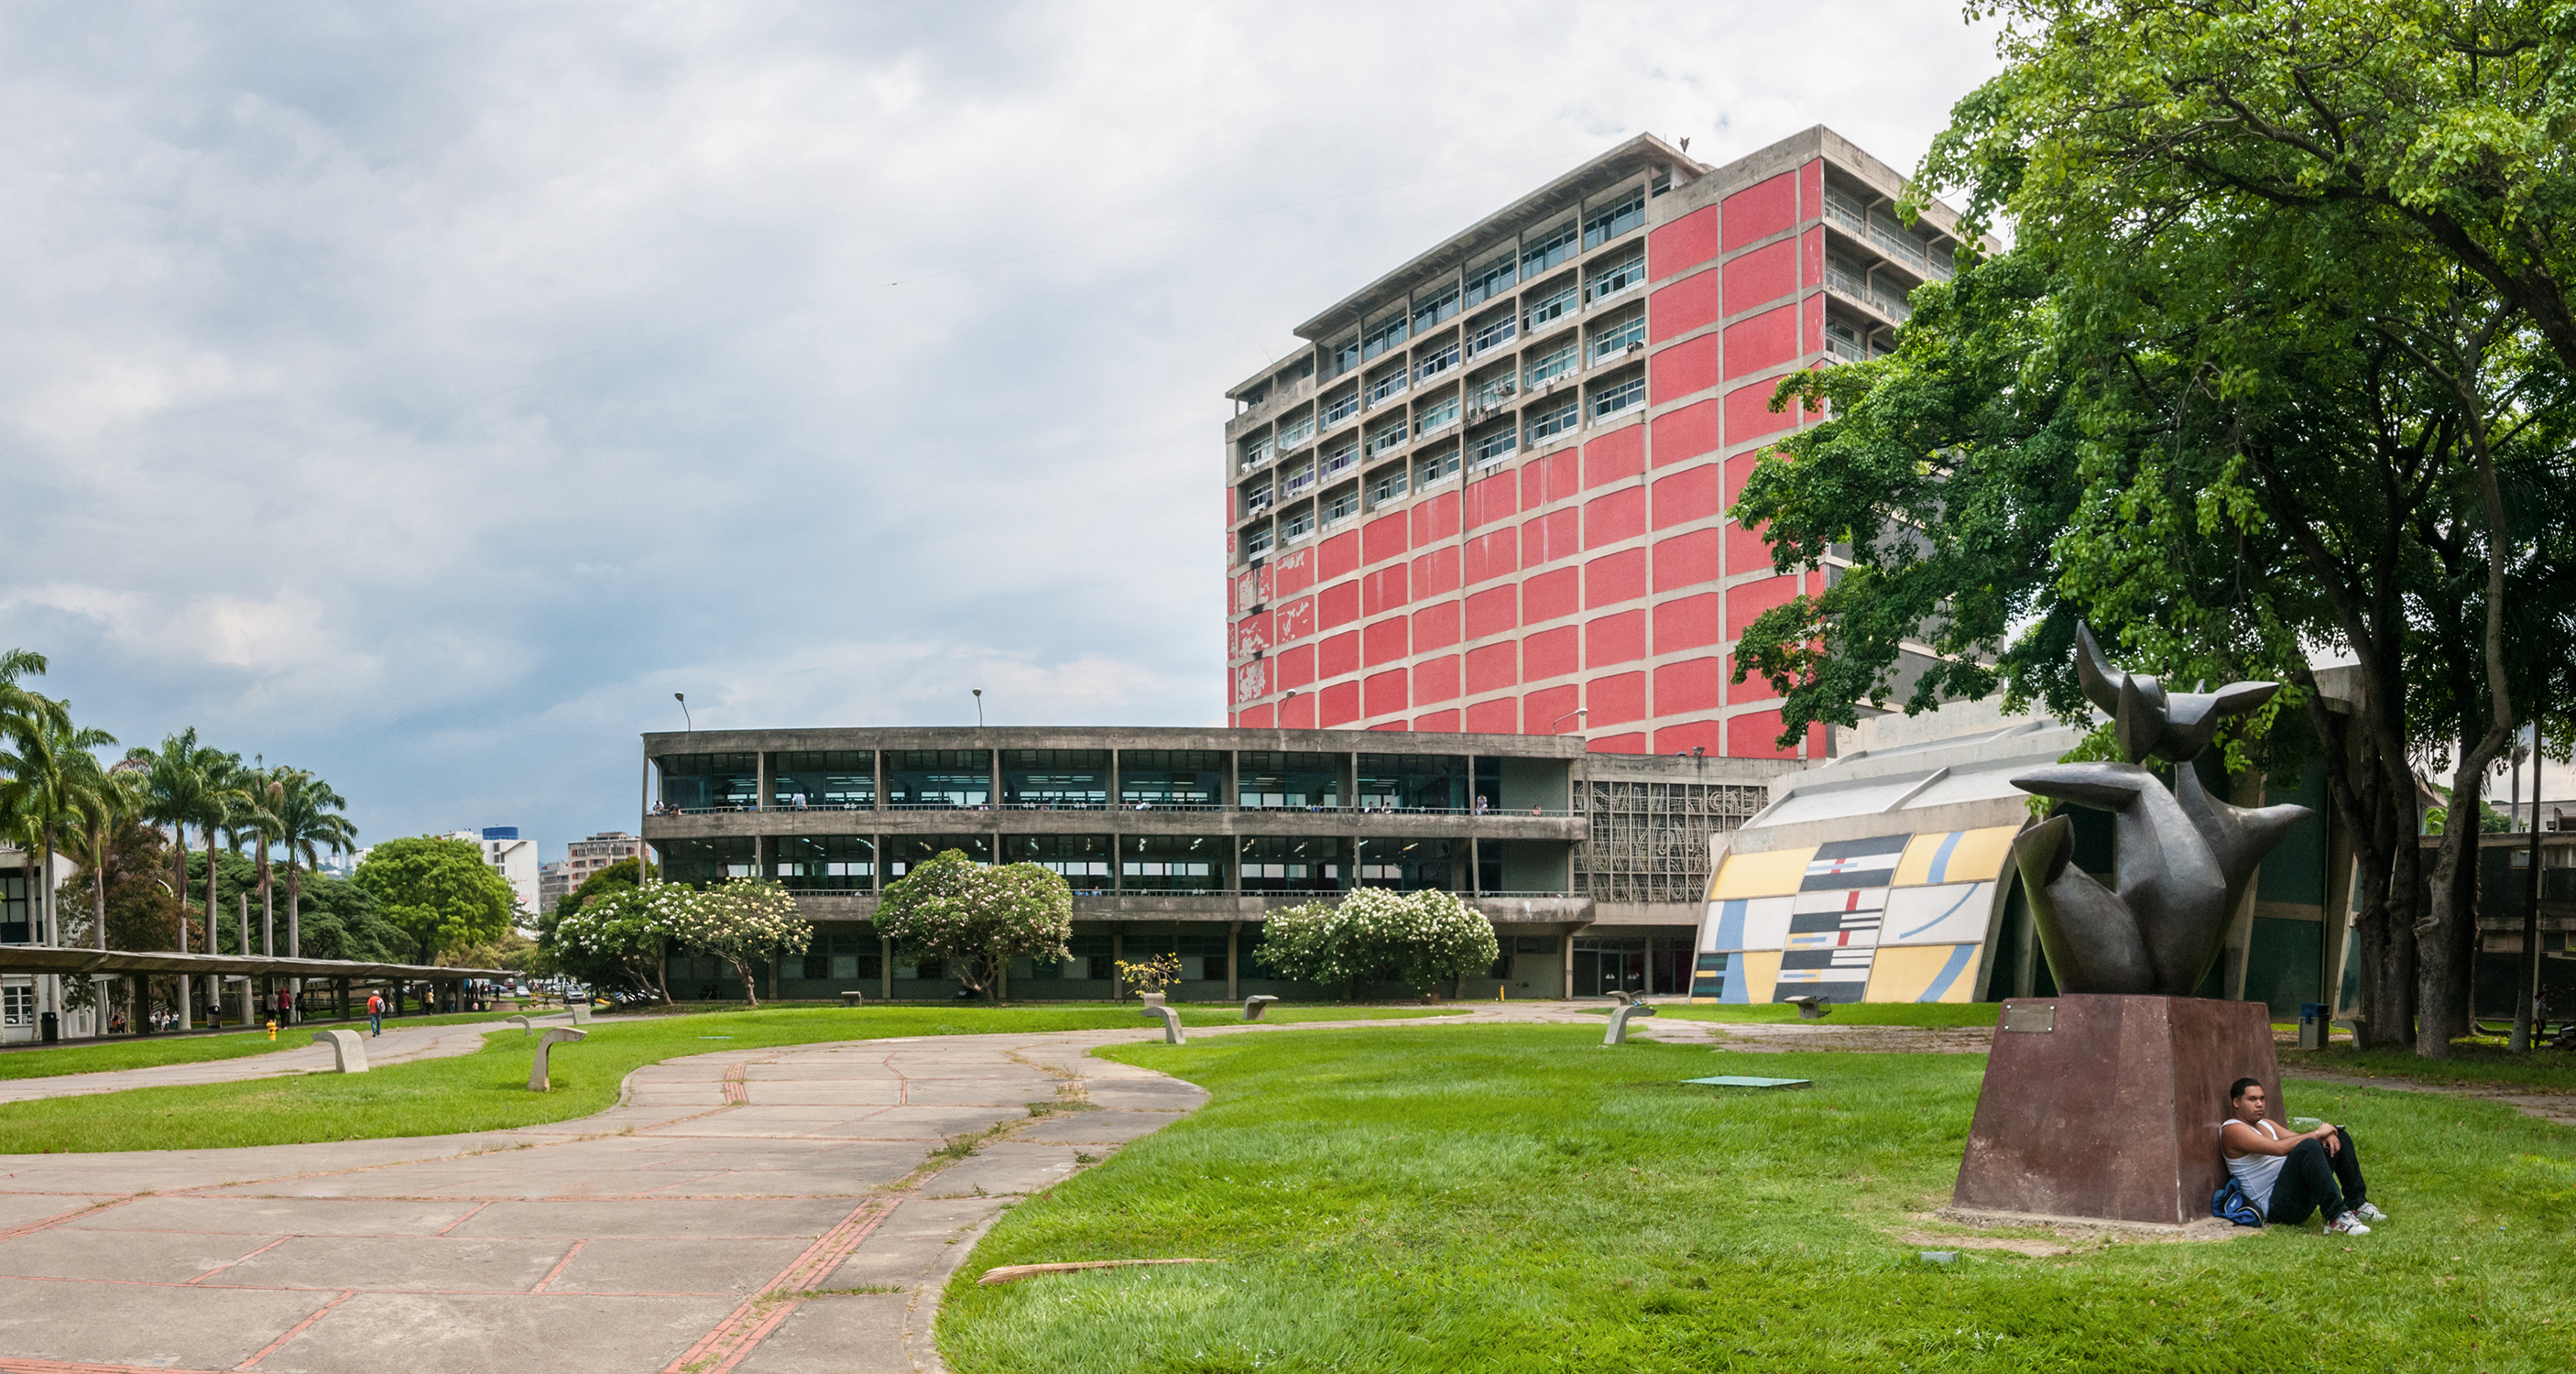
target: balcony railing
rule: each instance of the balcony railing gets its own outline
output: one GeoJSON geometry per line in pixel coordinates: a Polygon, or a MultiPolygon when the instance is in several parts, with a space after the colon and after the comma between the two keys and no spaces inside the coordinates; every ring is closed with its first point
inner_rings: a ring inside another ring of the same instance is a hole
{"type": "Polygon", "coordinates": [[[945,801],[888,802],[880,806],[850,803],[813,804],[803,808],[779,805],[763,808],[747,804],[700,807],[656,807],[653,816],[797,811],[882,811],[895,812],[948,811],[984,812],[1003,811],[1234,812],[1272,814],[1386,815],[1564,819],[1583,816],[1580,810],[1543,808],[1407,806],[1381,803],[1276,805],[1151,801],[1006,800],[1000,803],[945,801]]]}
{"type": "MultiPolygon", "coordinates": [[[[1076,897],[1291,897],[1305,898],[1332,897],[1352,889],[1321,881],[1299,886],[1291,880],[1281,880],[1278,885],[1249,887],[1107,887],[1073,886],[1070,894],[1076,897]]],[[[1584,895],[1564,890],[1525,890],[1425,888],[1403,889],[1382,883],[1363,883],[1356,886],[1415,891],[1448,891],[1465,900],[1573,899],[1584,895]]],[[[871,887],[800,887],[791,879],[781,879],[789,893],[799,895],[876,897],[879,893],[871,887]]]]}

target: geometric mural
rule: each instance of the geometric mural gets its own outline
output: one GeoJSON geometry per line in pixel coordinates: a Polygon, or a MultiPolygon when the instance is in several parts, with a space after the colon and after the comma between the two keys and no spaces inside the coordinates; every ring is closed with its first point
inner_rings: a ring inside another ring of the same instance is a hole
{"type": "Polygon", "coordinates": [[[1727,1003],[1777,1002],[1793,996],[1821,995],[1836,1003],[1867,1001],[1967,1001],[1972,994],[1998,885],[2016,826],[1959,831],[1893,834],[1755,854],[1729,854],[1712,878],[1694,973],[1692,998],[1727,1003]]]}

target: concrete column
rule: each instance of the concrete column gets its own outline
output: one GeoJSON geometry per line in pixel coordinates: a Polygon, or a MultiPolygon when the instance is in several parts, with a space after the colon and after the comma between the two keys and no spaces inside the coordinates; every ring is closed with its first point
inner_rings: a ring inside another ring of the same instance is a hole
{"type": "Polygon", "coordinates": [[[1574,936],[1571,931],[1567,931],[1560,938],[1562,998],[1570,1001],[1574,995],[1574,982],[1572,967],[1574,936]]]}
{"type": "Polygon", "coordinates": [[[769,760],[771,755],[765,750],[755,750],[755,810],[770,810],[769,760]]]}
{"type": "Polygon", "coordinates": [[[892,969],[892,946],[890,938],[881,936],[881,999],[891,1001],[892,969]]]}
{"type": "Polygon", "coordinates": [[[1229,922],[1226,952],[1228,972],[1228,1000],[1237,1001],[1241,1000],[1239,957],[1239,938],[1243,921],[1229,922]]]}
{"type": "Polygon", "coordinates": [[[1124,927],[1121,923],[1113,926],[1112,938],[1113,946],[1112,996],[1114,1001],[1122,1000],[1123,981],[1119,976],[1116,969],[1117,962],[1123,960],[1124,942],[1124,927]]]}

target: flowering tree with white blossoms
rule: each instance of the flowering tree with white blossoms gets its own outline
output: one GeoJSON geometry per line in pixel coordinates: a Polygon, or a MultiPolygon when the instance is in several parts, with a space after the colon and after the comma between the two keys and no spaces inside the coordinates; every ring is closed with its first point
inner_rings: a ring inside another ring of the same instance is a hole
{"type": "Polygon", "coordinates": [[[571,911],[553,913],[540,919],[538,943],[554,968],[589,983],[647,988],[658,992],[666,1004],[671,1003],[666,974],[669,951],[685,911],[696,904],[703,894],[678,883],[612,889],[571,911]]]}
{"type": "Polygon", "coordinates": [[[1383,888],[1359,888],[1346,893],[1338,903],[1310,903],[1269,912],[1257,957],[1295,980],[1342,985],[1353,998],[1362,982],[1395,981],[1423,993],[1490,966],[1499,956],[1499,944],[1488,920],[1454,895],[1433,890],[1402,894],[1383,888]]]}
{"type": "Polygon", "coordinates": [[[771,958],[800,954],[811,944],[812,926],[803,919],[794,900],[777,881],[737,877],[698,892],[670,884],[657,885],[650,900],[656,915],[668,920],[671,939],[677,945],[711,954],[731,964],[743,980],[747,1004],[758,1007],[754,969],[771,958]]]}
{"type": "Polygon", "coordinates": [[[908,951],[935,955],[957,969],[961,983],[997,1003],[1000,974],[1011,959],[1023,957],[1052,962],[1070,958],[1071,888],[1060,874],[1034,863],[1018,863],[993,867],[974,864],[961,851],[947,850],[888,886],[872,921],[877,931],[908,951]]]}

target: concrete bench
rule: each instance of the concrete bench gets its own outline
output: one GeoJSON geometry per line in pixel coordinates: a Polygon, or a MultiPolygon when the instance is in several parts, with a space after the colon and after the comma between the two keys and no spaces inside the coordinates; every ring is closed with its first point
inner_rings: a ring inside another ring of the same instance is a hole
{"type": "Polygon", "coordinates": [[[550,1091],[550,1050],[555,1044],[578,1042],[586,1038],[586,1030],[563,1027],[547,1027],[538,1038],[528,1086],[531,1091],[550,1091]]]}
{"type": "Polygon", "coordinates": [[[315,1032],[312,1040],[317,1044],[328,1043],[333,1047],[335,1059],[335,1071],[343,1073],[364,1073],[370,1071],[363,1040],[355,1030],[336,1029],[315,1032]]]}
{"type": "Polygon", "coordinates": [[[1802,1020],[1821,1019],[1830,1015],[1831,1006],[1830,999],[1825,996],[1812,994],[1789,997],[1781,1000],[1799,1007],[1802,1020]]]}
{"type": "Polygon", "coordinates": [[[532,1033],[533,1027],[529,1016],[522,1014],[505,1017],[505,1024],[513,1024],[522,1029],[523,1034],[532,1033]]]}
{"type": "Polygon", "coordinates": [[[1612,1012],[1603,1042],[1605,1046],[1625,1044],[1630,1019],[1637,1017],[1653,1017],[1657,1010],[1649,1005],[1631,1002],[1618,1007],[1612,1012]]]}
{"type": "Polygon", "coordinates": [[[583,1000],[568,1002],[568,1008],[571,1013],[572,1020],[575,1025],[585,1025],[589,1023],[592,1009],[588,1000],[583,1000]]]}
{"type": "Polygon", "coordinates": [[[1248,1021],[1257,1021],[1262,1019],[1269,1005],[1279,1000],[1275,995],[1254,995],[1246,999],[1243,1006],[1243,1020],[1248,1021]]]}
{"type": "Polygon", "coordinates": [[[1181,1045],[1186,1043],[1177,1009],[1158,1005],[1140,1008],[1142,1016],[1159,1017],[1162,1021],[1166,1044],[1181,1045]]]}
{"type": "Polygon", "coordinates": [[[1613,991],[1608,994],[1619,1006],[1629,1006],[1638,1004],[1638,994],[1624,991],[1613,991]]]}
{"type": "Polygon", "coordinates": [[[842,1005],[847,1008],[856,1008],[862,1005],[864,993],[854,990],[840,992],[839,997],[842,1005]]]}

